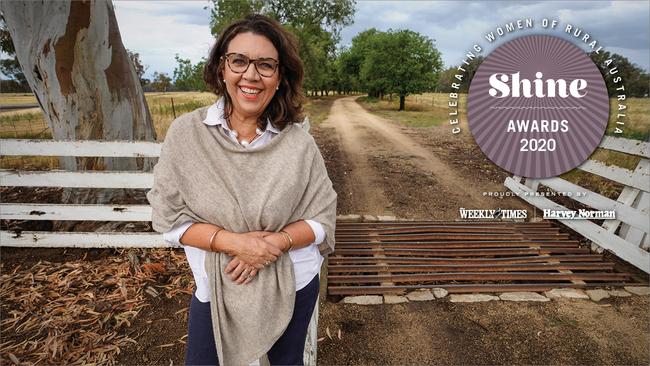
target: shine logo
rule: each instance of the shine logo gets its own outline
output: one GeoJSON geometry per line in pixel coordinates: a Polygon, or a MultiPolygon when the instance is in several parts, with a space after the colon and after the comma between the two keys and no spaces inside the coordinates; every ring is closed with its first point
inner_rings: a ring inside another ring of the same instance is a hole
{"type": "Polygon", "coordinates": [[[567,41],[557,37],[545,35],[530,35],[515,39],[495,49],[479,67],[471,82],[468,97],[468,120],[470,129],[482,151],[497,165],[516,175],[533,178],[545,178],[559,175],[578,166],[589,157],[601,141],[607,125],[609,113],[609,101],[605,83],[597,67],[583,50],[567,41]]]}

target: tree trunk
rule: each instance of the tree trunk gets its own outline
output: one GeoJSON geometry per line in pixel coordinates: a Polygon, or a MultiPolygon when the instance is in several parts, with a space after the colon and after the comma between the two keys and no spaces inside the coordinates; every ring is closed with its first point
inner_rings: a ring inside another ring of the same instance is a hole
{"type": "Polygon", "coordinates": [[[399,111],[403,111],[405,108],[405,95],[400,94],[399,99],[399,111]]]}
{"type": "MultiPolygon", "coordinates": [[[[112,3],[108,1],[68,1],[1,1],[0,6],[16,50],[16,54],[25,76],[43,111],[54,139],[85,140],[143,140],[156,141],[155,131],[139,80],[122,42],[112,3]]],[[[156,159],[130,158],[85,158],[65,157],[60,159],[61,167],[67,170],[151,170],[156,159]]],[[[74,190],[68,189],[64,195],[64,201],[79,203],[88,202],[107,203],[124,194],[125,190],[74,190]]]]}
{"type": "MultiPolygon", "coordinates": [[[[16,54],[29,84],[36,96],[51,129],[54,139],[91,140],[155,140],[155,131],[138,77],[122,43],[111,1],[69,1],[3,1],[0,6],[16,49],[16,54]]],[[[104,168],[108,170],[131,170],[150,169],[153,165],[151,159],[137,161],[132,158],[70,158],[61,159],[62,167],[68,170],[104,168]]]]}

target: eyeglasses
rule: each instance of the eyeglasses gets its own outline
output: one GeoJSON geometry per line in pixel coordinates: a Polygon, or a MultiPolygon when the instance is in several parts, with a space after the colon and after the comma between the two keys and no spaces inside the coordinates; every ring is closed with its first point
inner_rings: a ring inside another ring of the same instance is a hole
{"type": "Polygon", "coordinates": [[[279,62],[272,58],[265,58],[251,59],[242,54],[236,53],[229,53],[225,55],[227,63],[232,72],[239,74],[245,73],[248,69],[251,63],[253,63],[258,74],[264,77],[272,77],[276,72],[279,62]]]}

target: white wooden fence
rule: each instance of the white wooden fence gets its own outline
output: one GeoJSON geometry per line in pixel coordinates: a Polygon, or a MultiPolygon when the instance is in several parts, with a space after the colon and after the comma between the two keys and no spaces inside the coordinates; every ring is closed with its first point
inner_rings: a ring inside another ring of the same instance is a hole
{"type": "MultiPolygon", "coordinates": [[[[173,246],[163,240],[162,234],[147,232],[59,232],[29,231],[15,232],[3,230],[0,233],[0,246],[9,247],[38,247],[116,248],[120,247],[137,248],[152,248],[173,246]]],[[[123,188],[132,189],[150,189],[153,184],[153,172],[113,171],[66,171],[62,170],[46,171],[0,170],[0,186],[11,187],[123,188]]],[[[162,144],[153,142],[115,141],[73,141],[2,139],[0,143],[0,156],[54,156],[77,157],[159,157],[162,144]]],[[[0,219],[11,220],[59,220],[82,221],[151,221],[151,207],[147,205],[70,204],[20,203],[0,203],[0,219]]],[[[305,365],[316,365],[318,310],[317,306],[311,319],[307,342],[305,346],[305,365]]],[[[309,128],[308,120],[305,127],[309,128]]]]}
{"type": "Polygon", "coordinates": [[[557,177],[544,179],[523,179],[517,176],[506,178],[504,185],[532,205],[541,209],[566,210],[569,209],[545,197],[533,195],[543,185],[557,192],[573,192],[572,199],[596,210],[615,210],[616,220],[604,220],[602,226],[588,220],[562,219],[558,221],[571,228],[592,242],[592,249],[600,251],[605,249],[650,274],[650,212],[650,143],[641,141],[606,136],[601,143],[600,148],[641,157],[640,161],[633,171],[616,166],[609,166],[594,160],[588,160],[577,168],[621,184],[625,186],[616,201],[557,177]],[[580,196],[574,195],[580,191],[580,196]]]}

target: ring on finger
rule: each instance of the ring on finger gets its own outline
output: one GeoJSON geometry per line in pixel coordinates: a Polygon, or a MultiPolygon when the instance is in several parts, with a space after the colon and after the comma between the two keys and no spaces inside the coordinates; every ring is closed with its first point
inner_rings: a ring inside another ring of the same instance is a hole
{"type": "Polygon", "coordinates": [[[267,260],[265,263],[265,266],[268,266],[270,263],[271,262],[267,260]]]}

